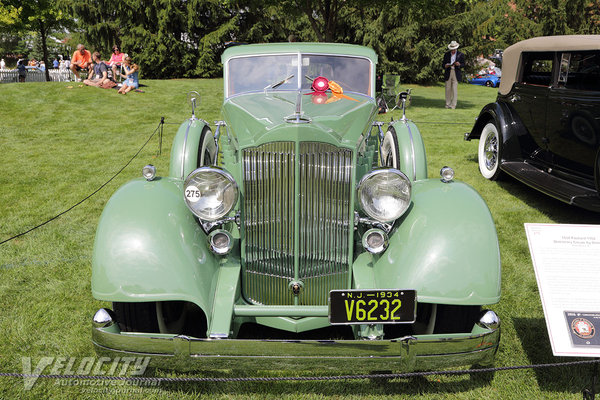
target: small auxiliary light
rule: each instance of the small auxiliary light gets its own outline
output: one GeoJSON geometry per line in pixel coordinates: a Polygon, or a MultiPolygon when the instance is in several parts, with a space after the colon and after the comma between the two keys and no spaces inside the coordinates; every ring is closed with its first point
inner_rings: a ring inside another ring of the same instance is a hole
{"type": "Polygon", "coordinates": [[[156,168],[152,165],[150,164],[143,167],[142,172],[143,177],[148,181],[151,181],[155,179],[156,175],[156,168]]]}
{"type": "Polygon", "coordinates": [[[388,246],[388,237],[386,233],[382,230],[377,228],[372,228],[365,232],[362,238],[362,244],[365,249],[372,254],[378,254],[385,251],[388,246]]]}
{"type": "Polygon", "coordinates": [[[450,182],[454,179],[454,175],[455,175],[454,171],[451,167],[445,166],[440,170],[441,181],[445,183],[449,183],[450,182]]]}
{"type": "Polygon", "coordinates": [[[214,253],[218,255],[226,255],[231,251],[232,247],[232,239],[230,233],[224,230],[215,230],[209,234],[208,238],[210,250],[214,253]]]}

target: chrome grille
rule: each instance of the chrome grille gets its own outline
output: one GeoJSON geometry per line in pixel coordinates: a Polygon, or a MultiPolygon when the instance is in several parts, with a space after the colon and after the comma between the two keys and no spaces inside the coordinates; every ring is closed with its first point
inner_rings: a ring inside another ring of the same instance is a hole
{"type": "Polygon", "coordinates": [[[243,282],[244,296],[256,304],[281,305],[326,305],[329,290],[347,287],[349,278],[349,245],[351,205],[352,154],[350,150],[323,143],[306,142],[300,143],[298,159],[295,158],[295,142],[274,142],[243,151],[245,256],[243,282]],[[288,286],[295,278],[304,282],[304,289],[296,301],[288,286]],[[298,219],[298,237],[294,236],[296,214],[298,219]],[[299,179],[296,183],[296,160],[298,163],[299,179]],[[296,197],[296,184],[299,191],[296,197]]]}

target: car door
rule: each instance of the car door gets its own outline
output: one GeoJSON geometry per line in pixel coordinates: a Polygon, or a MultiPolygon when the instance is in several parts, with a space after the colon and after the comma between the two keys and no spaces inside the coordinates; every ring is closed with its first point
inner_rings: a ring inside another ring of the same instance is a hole
{"type": "Polygon", "coordinates": [[[522,56],[521,69],[518,81],[515,85],[509,100],[528,132],[535,145],[531,148],[526,150],[530,152],[530,157],[546,163],[551,161],[546,133],[547,102],[554,76],[555,52],[524,52],[522,56]]]}
{"type": "Polygon", "coordinates": [[[592,176],[595,159],[600,143],[600,51],[580,51],[578,52],[562,52],[561,57],[561,65],[559,78],[556,86],[550,90],[548,101],[548,114],[546,127],[549,144],[549,148],[553,155],[556,166],[574,173],[592,176]]]}

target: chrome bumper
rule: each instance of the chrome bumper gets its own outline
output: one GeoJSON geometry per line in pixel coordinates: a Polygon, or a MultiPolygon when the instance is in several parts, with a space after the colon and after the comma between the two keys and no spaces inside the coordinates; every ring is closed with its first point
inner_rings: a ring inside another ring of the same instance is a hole
{"type": "Polygon", "coordinates": [[[490,366],[499,345],[500,333],[499,319],[492,327],[479,322],[475,325],[472,332],[467,334],[419,335],[387,340],[268,340],[222,339],[201,339],[180,335],[133,333],[122,333],[114,321],[99,323],[95,317],[92,338],[98,355],[114,357],[131,356],[151,356],[150,365],[169,369],[188,370],[242,369],[247,370],[292,370],[299,369],[337,372],[365,373],[384,370],[395,371],[427,370],[468,365],[490,366]]]}

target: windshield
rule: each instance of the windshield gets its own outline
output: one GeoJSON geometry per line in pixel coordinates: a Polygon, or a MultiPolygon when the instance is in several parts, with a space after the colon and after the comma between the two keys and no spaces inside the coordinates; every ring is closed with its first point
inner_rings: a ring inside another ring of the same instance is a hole
{"type": "Polygon", "coordinates": [[[290,54],[284,55],[267,55],[238,57],[230,59],[227,66],[227,97],[240,93],[270,90],[295,90],[302,89],[306,91],[310,90],[314,78],[322,76],[339,84],[345,92],[354,92],[371,95],[371,63],[369,59],[360,57],[329,55],[290,54]]]}

